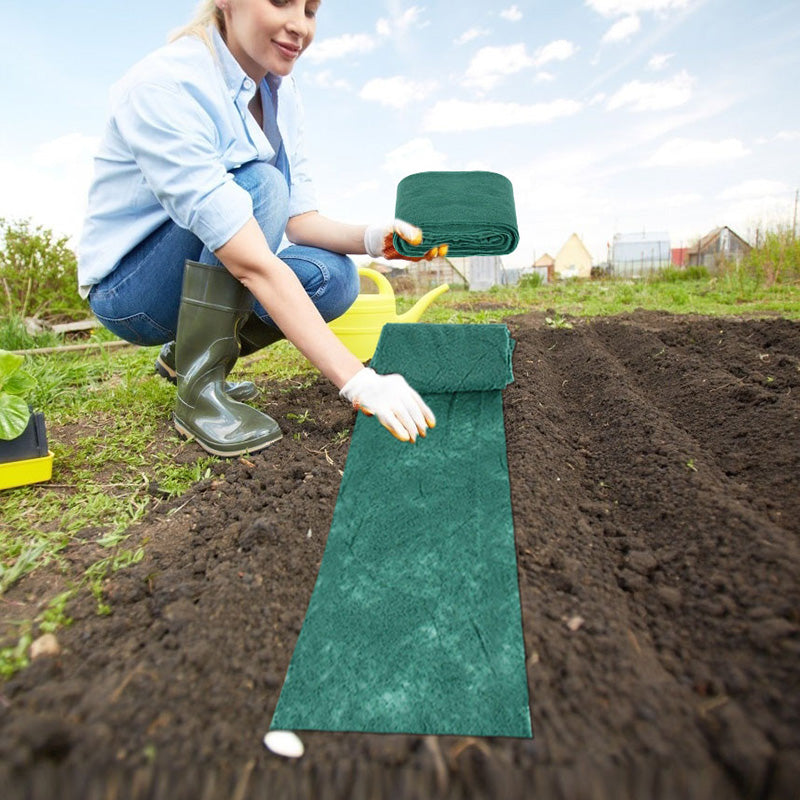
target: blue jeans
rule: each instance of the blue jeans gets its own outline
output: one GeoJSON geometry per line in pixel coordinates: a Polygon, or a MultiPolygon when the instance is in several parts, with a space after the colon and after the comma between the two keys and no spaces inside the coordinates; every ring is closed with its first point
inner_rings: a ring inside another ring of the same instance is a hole
{"type": "MultiPolygon", "coordinates": [[[[141,345],[157,345],[173,340],[176,336],[185,259],[225,268],[195,235],[168,220],[119,261],[115,269],[90,291],[89,303],[95,315],[104,326],[124,340],[141,345]]],[[[279,252],[278,256],[293,270],[323,318],[328,321],[342,315],[353,303],[358,293],[359,281],[356,266],[349,257],[318,248],[292,245],[279,252]]],[[[285,178],[277,168],[263,162],[251,162],[232,172],[235,182],[250,193],[253,201],[253,214],[274,253],[279,246],[287,223],[289,193],[285,178]]],[[[264,341],[281,338],[281,334],[262,305],[254,300],[253,313],[275,334],[265,331],[264,341]]]]}

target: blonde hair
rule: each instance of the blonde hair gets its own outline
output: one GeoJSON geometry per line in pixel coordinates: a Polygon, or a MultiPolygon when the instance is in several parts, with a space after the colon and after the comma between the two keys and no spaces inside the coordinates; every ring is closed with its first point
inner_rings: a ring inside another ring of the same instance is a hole
{"type": "Polygon", "coordinates": [[[223,11],[216,6],[215,0],[200,0],[196,9],[193,19],[185,26],[171,33],[168,40],[172,42],[184,36],[194,36],[200,39],[213,51],[213,47],[207,31],[208,26],[212,24],[223,34],[225,30],[224,17],[223,11]]]}

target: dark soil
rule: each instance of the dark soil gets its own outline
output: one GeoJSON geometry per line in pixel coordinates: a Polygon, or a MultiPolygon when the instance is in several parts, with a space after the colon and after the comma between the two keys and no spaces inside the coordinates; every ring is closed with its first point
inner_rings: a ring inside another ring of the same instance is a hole
{"type": "Polygon", "coordinates": [[[325,381],[287,395],[266,389],[262,404],[287,425],[283,441],[253,458],[227,462],[185,496],[162,505],[132,531],[132,547],[145,542],[145,560],[112,576],[105,589],[113,614],[100,618],[90,597],[70,609],[76,623],[59,633],[61,656],[39,659],[4,686],[0,701],[0,774],[3,796],[109,798],[383,797],[690,798],[797,798],[800,779],[800,323],[783,320],[749,321],[638,313],[551,330],[538,315],[511,319],[516,381],[503,394],[534,740],[303,733],[307,754],[297,762],[277,758],[262,745],[317,575],[344,465],[353,414],[325,381]],[[307,410],[310,419],[286,423],[285,413],[307,410]]]}

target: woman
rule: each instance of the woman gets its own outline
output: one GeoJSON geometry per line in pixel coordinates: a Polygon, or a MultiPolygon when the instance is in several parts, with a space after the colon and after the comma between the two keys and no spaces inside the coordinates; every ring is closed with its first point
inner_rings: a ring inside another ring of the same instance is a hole
{"type": "MultiPolygon", "coordinates": [[[[314,37],[320,0],[202,0],[195,20],[167,45],[142,60],[112,89],[110,118],[97,156],[86,221],[79,249],[79,283],[99,321],[120,337],[142,345],[163,344],[156,368],[177,381],[175,428],[213,454],[229,456],[258,451],[282,436],[276,421],[240,401],[255,395],[253,384],[230,385],[225,381],[237,358],[286,337],[339,388],[341,396],[366,413],[373,414],[400,440],[413,441],[436,423],[432,412],[400,375],[379,375],[359,362],[339,341],[324,323],[344,313],[358,293],[357,270],[345,253],[398,258],[391,243],[393,233],[418,244],[422,231],[398,220],[391,225],[351,226],[319,215],[303,149],[301,108],[291,71],[314,37]],[[276,254],[284,234],[293,245],[276,254]]],[[[428,252],[426,258],[447,253],[445,244],[428,252]]]]}

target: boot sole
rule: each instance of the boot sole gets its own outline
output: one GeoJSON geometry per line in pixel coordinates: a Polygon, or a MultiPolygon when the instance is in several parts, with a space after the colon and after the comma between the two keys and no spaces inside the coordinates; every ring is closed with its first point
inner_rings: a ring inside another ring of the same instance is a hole
{"type": "Polygon", "coordinates": [[[173,384],[177,384],[177,374],[164,363],[159,356],[156,360],[155,365],[155,372],[168,381],[173,384]]]}
{"type": "Polygon", "coordinates": [[[173,417],[173,423],[175,428],[182,437],[188,440],[194,440],[207,452],[213,455],[223,457],[234,457],[259,452],[269,446],[280,440],[283,436],[281,432],[275,438],[257,446],[250,446],[238,449],[228,450],[216,449],[211,445],[205,442],[179,422],[177,418],[173,417]]]}

